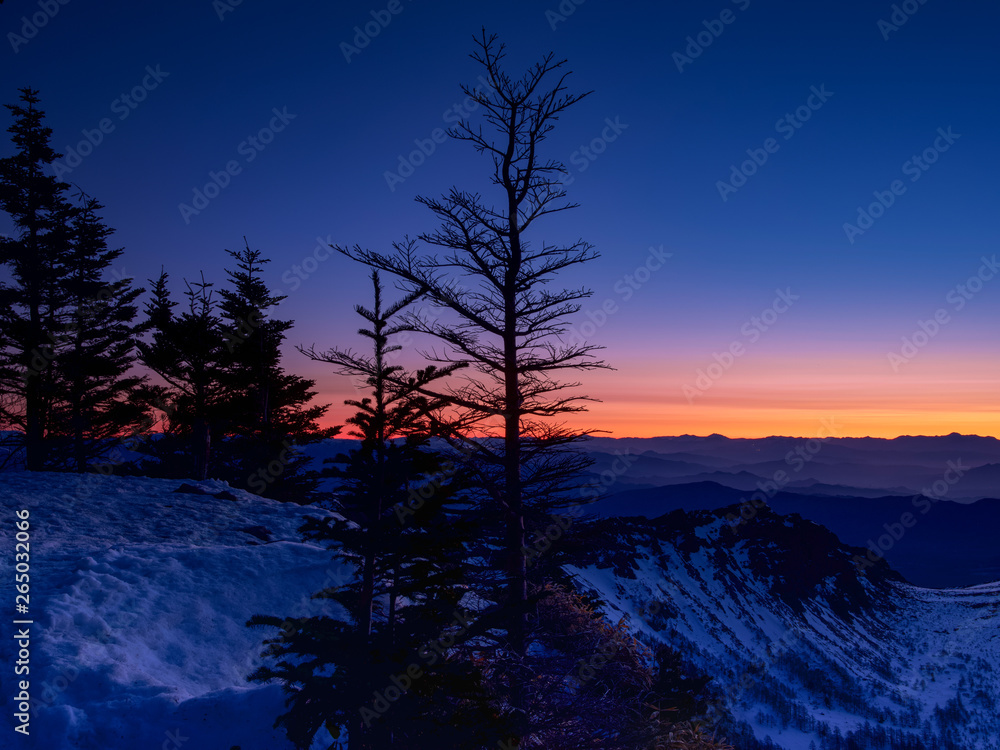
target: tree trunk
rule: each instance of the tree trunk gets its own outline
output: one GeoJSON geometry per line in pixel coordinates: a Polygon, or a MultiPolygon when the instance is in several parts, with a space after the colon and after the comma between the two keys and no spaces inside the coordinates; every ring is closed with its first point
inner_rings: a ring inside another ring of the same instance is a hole
{"type": "Polygon", "coordinates": [[[195,464],[194,471],[196,480],[203,480],[207,478],[211,447],[211,436],[208,422],[205,417],[201,416],[194,419],[193,430],[193,448],[195,464]]]}
{"type": "MultiPolygon", "coordinates": [[[[381,552],[381,532],[385,468],[385,381],[383,375],[385,365],[382,352],[383,342],[377,340],[375,355],[376,374],[375,391],[375,462],[368,532],[368,547],[363,560],[362,583],[359,600],[359,629],[364,635],[369,651],[373,645],[371,641],[373,619],[375,564],[381,552]]],[[[370,743],[359,716],[349,728],[350,750],[369,750],[370,743]]],[[[376,314],[381,312],[376,298],[376,314]]],[[[380,326],[376,323],[376,332],[381,332],[380,326]]]]}
{"type": "Polygon", "coordinates": [[[32,372],[29,368],[26,386],[26,468],[30,471],[42,471],[45,466],[43,431],[41,416],[41,396],[39,379],[42,373],[32,372]]]}
{"type": "Polygon", "coordinates": [[[41,380],[44,369],[41,354],[44,348],[40,307],[39,272],[37,230],[32,226],[28,245],[33,271],[28,282],[31,286],[29,291],[30,341],[33,345],[28,347],[25,353],[26,367],[25,403],[26,415],[26,468],[30,471],[43,471],[46,463],[44,436],[43,405],[41,380]],[[33,369],[37,360],[38,367],[33,369]]]}
{"type": "Polygon", "coordinates": [[[87,456],[85,438],[85,429],[84,418],[78,403],[74,408],[74,413],[72,418],[73,424],[73,437],[75,464],[75,471],[78,473],[85,473],[87,468],[87,456]]]}
{"type": "MultiPolygon", "coordinates": [[[[72,406],[71,416],[72,422],[74,454],[77,473],[86,473],[87,461],[85,438],[86,419],[83,413],[84,387],[84,378],[81,366],[83,356],[81,336],[85,324],[79,315],[76,321],[74,349],[73,370],[70,374],[70,379],[72,406]]],[[[76,300],[77,310],[82,310],[85,302],[81,300],[76,300]]]]}
{"type": "Polygon", "coordinates": [[[524,688],[522,668],[526,654],[527,589],[525,547],[525,525],[521,487],[520,426],[521,401],[518,364],[516,298],[515,282],[520,268],[520,247],[517,232],[516,207],[511,213],[511,263],[508,269],[503,292],[505,316],[504,335],[504,457],[507,549],[509,558],[508,567],[508,603],[513,612],[508,635],[517,666],[511,675],[511,705],[517,716],[515,727],[518,737],[523,737],[527,731],[527,698],[524,688]]]}

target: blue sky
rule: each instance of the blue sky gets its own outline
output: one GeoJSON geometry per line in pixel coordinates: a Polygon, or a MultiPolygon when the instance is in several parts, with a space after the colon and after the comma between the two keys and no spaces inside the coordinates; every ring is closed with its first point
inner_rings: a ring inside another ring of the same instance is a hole
{"type": "MultiPolygon", "coordinates": [[[[594,288],[591,321],[605,299],[617,307],[591,334],[618,371],[585,378],[587,390],[602,400],[589,419],[620,434],[815,434],[825,416],[841,418],[846,435],[996,431],[999,282],[980,270],[998,248],[995,183],[1000,163],[995,6],[970,2],[842,3],[685,2],[675,4],[586,2],[422,3],[417,0],[330,3],[182,2],[167,5],[7,2],[0,9],[3,101],[15,101],[20,85],[39,88],[57,150],[69,153],[105,122],[101,142],[65,177],[103,202],[128,273],[144,280],[165,266],[174,278],[223,278],[224,248],[239,248],[244,235],[272,259],[270,283],[290,295],[281,313],[298,321],[290,343],[356,345],[352,307],[367,300],[366,271],[337,256],[316,260],[318,240],[376,248],[435,227],[431,215],[412,198],[458,186],[489,193],[486,164],[465,144],[432,140],[463,100],[459,83],[474,83],[481,70],[467,57],[483,25],[508,45],[508,70],[517,73],[549,51],[569,60],[570,88],[595,92],[565,114],[547,146],[571,171],[570,197],[582,207],[548,222],[535,241],[589,240],[603,257],[564,279],[594,288]],[[753,343],[740,330],[775,301],[777,290],[790,290],[798,299],[753,343]],[[671,254],[627,300],[614,287],[660,248],[671,254]],[[900,366],[890,359],[941,308],[950,319],[900,366]],[[898,180],[902,189],[862,235],[844,229],[898,180]],[[736,341],[747,349],[692,399],[684,393],[736,341]],[[236,164],[224,187],[196,215],[181,210],[228,165],[236,164]],[[434,151],[401,182],[389,178],[420,144],[434,151]],[[980,289],[957,311],[946,297],[979,273],[980,289]],[[731,192],[733,168],[752,173],[731,192]],[[134,109],[121,98],[139,87],[134,109]]],[[[291,352],[288,365],[319,380],[326,399],[338,402],[348,393],[335,377],[291,352]]]]}

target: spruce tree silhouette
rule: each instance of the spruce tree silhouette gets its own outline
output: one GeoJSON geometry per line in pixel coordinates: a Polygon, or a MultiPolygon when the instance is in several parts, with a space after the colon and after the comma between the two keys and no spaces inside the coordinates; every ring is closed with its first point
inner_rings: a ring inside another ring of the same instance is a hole
{"type": "Polygon", "coordinates": [[[51,422],[51,404],[56,394],[55,375],[51,366],[61,331],[59,315],[65,304],[67,269],[66,254],[70,244],[70,226],[73,210],[68,197],[69,185],[45,173],[45,169],[62,156],[50,147],[51,129],[43,125],[44,112],[38,108],[38,91],[23,87],[19,104],[6,105],[16,119],[8,129],[17,152],[0,160],[0,208],[11,217],[18,236],[0,238],[0,265],[9,268],[13,284],[0,283],[0,391],[17,396],[0,404],[4,421],[23,430],[26,452],[26,469],[34,471],[43,470],[47,464],[46,434],[51,422]]]}
{"type": "Polygon", "coordinates": [[[320,499],[317,493],[318,475],[308,470],[309,459],[300,448],[334,436],[337,429],[320,427],[318,423],[330,405],[310,404],[315,396],[315,381],[287,372],[283,366],[281,347],[294,322],[275,317],[276,308],[285,298],[272,293],[262,278],[264,268],[270,261],[258,250],[251,250],[244,237],[245,249],[227,252],[237,266],[226,270],[230,285],[220,289],[220,323],[225,343],[221,374],[223,390],[219,430],[227,439],[216,444],[215,457],[217,474],[235,486],[275,499],[305,503],[320,499]]]}
{"type": "Polygon", "coordinates": [[[312,358],[335,365],[341,374],[362,378],[370,395],[345,402],[358,410],[348,421],[359,446],[334,460],[330,475],[340,483],[337,508],[343,517],[309,522],[302,529],[307,539],[323,541],[357,569],[357,577],[345,587],[321,591],[314,597],[335,602],[348,617],[326,615],[286,619],[257,615],[247,625],[281,628],[279,636],[266,640],[265,656],[279,660],[275,666],[264,666],[248,678],[255,681],[280,680],[288,693],[289,712],[277,718],[297,747],[308,748],[323,725],[336,737],[346,728],[351,750],[376,748],[481,747],[505,730],[494,718],[481,674],[469,654],[459,658],[455,649],[480,631],[468,621],[474,615],[465,610],[471,576],[465,548],[475,529],[469,511],[468,484],[453,462],[429,447],[430,413],[440,405],[417,391],[458,366],[407,373],[391,360],[400,347],[391,341],[401,330],[391,319],[413,301],[412,295],[385,307],[378,275],[373,274],[374,306],[355,308],[368,325],[358,332],[372,342],[371,356],[342,349],[303,349],[312,358]],[[448,639],[447,656],[440,647],[448,639]]]}
{"type": "Polygon", "coordinates": [[[83,205],[75,211],[71,224],[70,273],[65,285],[67,295],[61,346],[54,363],[58,396],[53,400],[50,439],[67,443],[66,455],[77,473],[86,471],[91,461],[100,458],[124,435],[142,434],[148,430],[153,423],[142,397],[148,378],[132,371],[137,359],[137,341],[149,324],[133,322],[138,314],[137,299],[145,289],[133,287],[129,277],[105,282],[101,277],[123,253],[122,248],[108,249],[107,238],[114,232],[102,222],[97,213],[102,207],[95,199],[81,195],[83,205]]]}
{"type": "Polygon", "coordinates": [[[107,248],[107,239],[113,231],[99,219],[100,203],[81,192],[78,205],[69,200],[69,186],[44,172],[61,156],[50,147],[51,129],[44,126],[37,91],[24,87],[18,105],[7,105],[16,120],[9,130],[17,152],[0,160],[0,208],[10,216],[18,236],[0,238],[0,266],[7,266],[13,283],[0,283],[0,393],[0,423],[16,428],[23,436],[28,470],[71,468],[81,473],[125,434],[145,431],[151,423],[138,395],[145,378],[129,373],[136,358],[135,343],[144,326],[133,322],[137,313],[135,301],[143,290],[132,287],[130,279],[101,280],[123,250],[107,248]]]}
{"type": "Polygon", "coordinates": [[[188,445],[189,466],[188,475],[197,480],[206,479],[211,456],[213,423],[218,422],[224,395],[223,368],[226,341],[211,284],[203,279],[193,284],[186,283],[187,309],[178,315],[168,287],[169,275],[163,270],[152,284],[151,298],[145,306],[152,340],[138,342],[140,361],[168,384],[152,388],[152,397],[157,403],[170,405],[168,428],[184,436],[188,445]]]}

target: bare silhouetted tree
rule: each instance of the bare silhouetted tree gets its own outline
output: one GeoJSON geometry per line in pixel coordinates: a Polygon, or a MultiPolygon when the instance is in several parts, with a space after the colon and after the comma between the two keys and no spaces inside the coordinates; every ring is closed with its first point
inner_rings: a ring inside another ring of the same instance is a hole
{"type": "Polygon", "coordinates": [[[505,641],[509,708],[523,736],[529,732],[530,680],[526,664],[529,603],[526,558],[526,529],[532,518],[571,503],[570,493],[589,461],[566,447],[583,436],[553,420],[584,409],[587,398],[573,392],[579,383],[560,380],[563,373],[607,367],[589,343],[565,343],[561,337],[591,291],[587,289],[556,289],[550,284],[558,273],[598,257],[590,244],[580,239],[566,246],[528,241],[541,219],[577,206],[567,201],[563,183],[564,165],[542,155],[544,143],[562,113],[586,95],[567,92],[565,64],[550,53],[518,79],[503,71],[504,46],[483,30],[472,58],[484,68],[489,87],[461,87],[482,113],[487,128],[463,120],[449,134],[490,158],[498,202],[490,203],[478,193],[454,188],[441,198],[417,198],[441,220],[439,230],[395,244],[391,254],[338,246],[338,251],[372,267],[393,273],[407,292],[420,296],[442,313],[434,318],[412,312],[405,318],[406,327],[439,343],[424,354],[439,365],[468,364],[467,377],[451,379],[448,388],[423,387],[421,393],[449,404],[452,410],[450,439],[465,446],[487,470],[481,472],[495,509],[502,515],[505,578],[502,608],[508,614],[505,641]],[[441,249],[443,254],[418,252],[421,244],[441,249]]]}

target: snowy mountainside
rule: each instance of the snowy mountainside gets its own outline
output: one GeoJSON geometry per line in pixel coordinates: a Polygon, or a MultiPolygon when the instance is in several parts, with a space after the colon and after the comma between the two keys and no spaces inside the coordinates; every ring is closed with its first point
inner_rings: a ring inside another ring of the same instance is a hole
{"type": "MultiPolygon", "coordinates": [[[[177,480],[6,472],[0,475],[0,574],[8,613],[14,606],[14,512],[26,508],[31,511],[31,735],[18,746],[51,750],[131,750],[138,748],[281,750],[290,746],[272,722],[284,709],[280,686],[249,684],[245,678],[257,666],[264,633],[243,626],[252,614],[300,615],[331,605],[305,595],[347,580],[347,569],[320,546],[301,542],[297,530],[306,516],[327,511],[265,500],[213,480],[187,484],[177,480]]],[[[859,573],[851,559],[857,553],[820,525],[765,509],[733,534],[722,510],[673,513],[655,520],[610,518],[600,522],[605,540],[570,572],[603,596],[612,620],[626,613],[645,636],[672,644],[719,683],[721,726],[740,750],[774,747],[801,750],[850,747],[836,742],[854,733],[852,747],[990,749],[1000,735],[1000,583],[953,590],[919,589],[907,584],[882,561],[859,573]]],[[[0,628],[0,691],[5,705],[0,731],[13,733],[15,643],[9,614],[0,628]]]]}
{"type": "MultiPolygon", "coordinates": [[[[6,471],[0,477],[0,573],[6,612],[14,611],[14,512],[30,510],[30,679],[32,710],[29,737],[17,737],[19,747],[53,750],[95,750],[173,747],[276,750],[292,747],[271,725],[284,708],[279,685],[253,686],[245,678],[259,663],[260,642],[267,634],[244,627],[254,613],[285,615],[307,614],[325,606],[303,596],[347,578],[328,550],[301,542],[297,530],[307,515],[324,516],[326,511],[263,499],[211,479],[185,487],[205,495],[174,491],[185,484],[177,480],[6,471]]],[[[15,644],[10,617],[5,617],[0,642],[0,693],[5,701],[0,731],[13,738],[15,644]]]]}
{"type": "Polygon", "coordinates": [[[998,747],[1000,728],[1000,583],[950,590],[919,589],[908,584],[882,562],[861,574],[850,559],[859,551],[843,544],[827,529],[796,516],[780,516],[765,508],[734,535],[724,517],[731,509],[716,511],[676,512],[653,521],[635,518],[608,521],[618,551],[593,564],[570,569],[582,584],[601,594],[612,620],[626,614],[637,631],[674,646],[714,679],[721,692],[716,707],[723,731],[740,750],[769,747],[804,750],[815,748],[956,748],[978,750],[998,747]],[[850,735],[856,744],[841,745],[850,735]]]}

